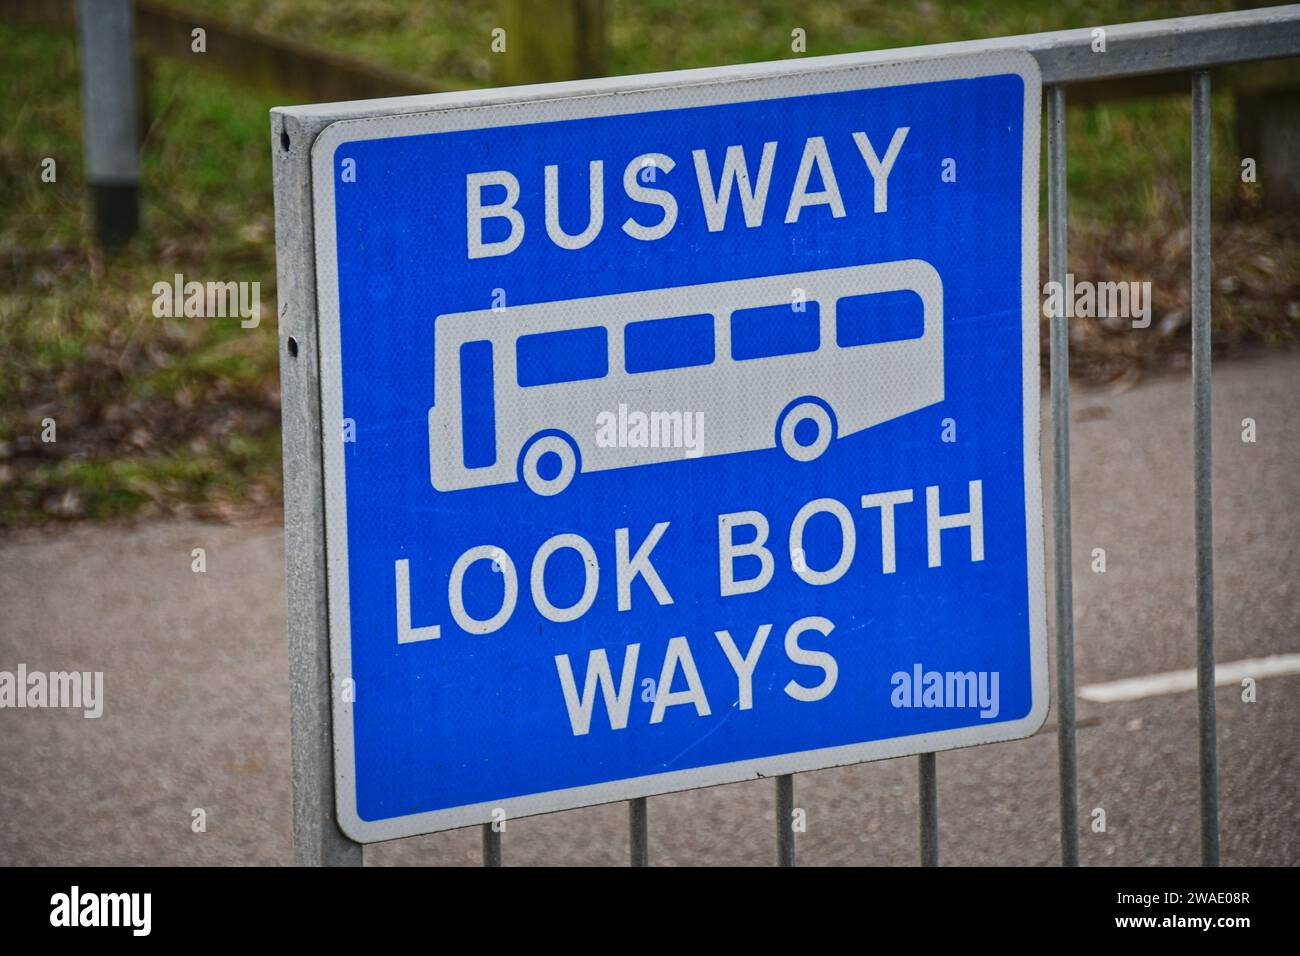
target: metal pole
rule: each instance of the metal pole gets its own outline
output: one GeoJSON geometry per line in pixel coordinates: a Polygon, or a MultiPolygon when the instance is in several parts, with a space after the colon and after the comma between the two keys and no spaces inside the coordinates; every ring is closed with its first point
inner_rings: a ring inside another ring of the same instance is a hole
{"type": "Polygon", "coordinates": [[[1192,84],[1192,351],[1194,475],[1196,562],[1196,604],[1202,865],[1219,866],[1215,683],[1213,546],[1211,463],[1211,347],[1210,144],[1211,92],[1209,71],[1195,72],[1192,84]]]}
{"type": "Polygon", "coordinates": [[[645,867],[649,865],[648,856],[648,823],[647,798],[635,798],[629,802],[630,866],[636,867],[645,867]]]}
{"type": "MultiPolygon", "coordinates": [[[[270,119],[277,255],[277,278],[284,485],[284,547],[286,571],[286,624],[289,666],[294,861],[301,866],[362,866],[362,846],[350,840],[336,824],[331,679],[325,557],[319,355],[316,340],[314,245],[312,223],[305,211],[311,209],[310,145],[324,122],[305,123],[279,113],[270,119]]],[[[338,441],[337,428],[330,437],[338,441]]]]}
{"type": "Polygon", "coordinates": [[[501,855],[501,833],[493,828],[493,824],[487,823],[482,825],[482,854],[484,867],[498,867],[502,866],[501,855]]]}
{"type": "MultiPolygon", "coordinates": [[[[1051,316],[1050,353],[1050,376],[1053,434],[1055,614],[1057,661],[1057,697],[1060,813],[1062,865],[1079,866],[1079,855],[1072,576],[1069,420],[1069,334],[1064,295],[1059,296],[1061,307],[1051,316]]],[[[1067,153],[1066,96],[1064,86],[1056,85],[1048,90],[1049,191],[1048,196],[1049,278],[1063,290],[1067,280],[1067,153]]]]}
{"type": "Polygon", "coordinates": [[[793,824],[794,796],[793,775],[786,774],[776,777],[776,815],[778,858],[778,866],[787,867],[795,867],[795,846],[793,824]]]}
{"type": "Polygon", "coordinates": [[[920,844],[922,865],[928,867],[937,867],[939,863],[938,812],[938,798],[936,756],[933,752],[919,755],[918,762],[920,821],[920,844]]]}
{"type": "Polygon", "coordinates": [[[81,103],[86,175],[93,204],[96,236],[105,247],[119,246],[137,232],[139,193],[139,124],[134,49],[134,24],[132,0],[77,0],[77,15],[81,77],[81,103]]]}

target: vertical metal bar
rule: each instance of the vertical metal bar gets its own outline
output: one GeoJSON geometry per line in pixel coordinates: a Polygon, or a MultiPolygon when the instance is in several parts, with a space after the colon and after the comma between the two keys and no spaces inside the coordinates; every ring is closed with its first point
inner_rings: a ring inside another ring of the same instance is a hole
{"type": "Polygon", "coordinates": [[[317,335],[315,260],[310,165],[311,144],[323,123],[306,123],[275,112],[271,117],[276,245],[284,488],[284,547],[286,571],[286,624],[289,666],[294,861],[301,866],[361,866],[363,861],[362,846],[350,840],[336,824],[333,732],[323,508],[322,433],[317,335]]]}
{"type": "Polygon", "coordinates": [[[936,755],[932,753],[918,755],[918,766],[920,818],[920,845],[922,866],[937,867],[939,863],[938,810],[938,797],[936,755]]]}
{"type": "Polygon", "coordinates": [[[778,866],[791,867],[795,866],[795,848],[793,824],[794,798],[793,775],[786,774],[776,777],[776,816],[778,859],[778,866]]]}
{"type": "Polygon", "coordinates": [[[502,866],[501,847],[501,833],[493,827],[492,823],[484,823],[482,827],[482,855],[484,867],[498,867],[502,866]]]}
{"type": "MultiPolygon", "coordinates": [[[[1060,815],[1062,865],[1078,866],[1079,856],[1072,571],[1069,422],[1069,333],[1064,294],[1057,297],[1062,306],[1051,316],[1050,345],[1050,376],[1053,434],[1055,612],[1060,815]]],[[[1048,136],[1049,170],[1048,215],[1050,280],[1063,290],[1067,282],[1067,254],[1068,244],[1066,92],[1059,84],[1048,90],[1048,136]]]]}
{"type": "Polygon", "coordinates": [[[97,238],[109,248],[131,238],[138,226],[139,162],[139,131],[132,0],[79,0],[77,7],[83,132],[86,176],[92,199],[97,238]]]}
{"type": "Polygon", "coordinates": [[[629,802],[630,865],[634,867],[645,867],[649,865],[648,856],[648,821],[647,798],[635,798],[629,802]]]}
{"type": "Polygon", "coordinates": [[[1213,546],[1211,463],[1211,312],[1210,291],[1211,273],[1210,218],[1211,122],[1210,79],[1208,71],[1199,71],[1193,75],[1192,88],[1192,352],[1194,475],[1196,560],[1196,608],[1202,865],[1218,866],[1219,856],[1215,684],[1213,546]]]}

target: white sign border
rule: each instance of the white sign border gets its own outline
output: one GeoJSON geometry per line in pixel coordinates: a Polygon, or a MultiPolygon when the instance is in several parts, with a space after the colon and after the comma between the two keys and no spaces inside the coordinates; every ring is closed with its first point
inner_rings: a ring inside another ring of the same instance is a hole
{"type": "Polygon", "coordinates": [[[312,143],[312,186],[315,247],[331,668],[336,810],[339,826],[354,842],[372,843],[490,822],[498,809],[514,818],[734,782],[1022,738],[1033,735],[1044,723],[1049,709],[1044,548],[1040,460],[1040,353],[1038,303],[1038,235],[1041,74],[1035,59],[1021,50],[948,56],[927,55],[881,61],[879,53],[826,58],[826,65],[796,72],[788,61],[771,64],[770,75],[761,73],[764,64],[689,73],[691,82],[683,83],[672,73],[562,84],[558,98],[536,99],[541,87],[528,87],[518,101],[501,101],[502,90],[484,91],[481,104],[470,94],[452,94],[457,106],[334,121],[312,143]],[[1022,195],[1022,308],[1024,460],[1032,710],[1018,720],[766,757],[607,782],[371,821],[357,814],[352,704],[336,688],[352,675],[344,445],[340,439],[343,405],[333,163],[334,149],[343,142],[738,103],[1005,74],[1020,75],[1024,88],[1022,195]]]}

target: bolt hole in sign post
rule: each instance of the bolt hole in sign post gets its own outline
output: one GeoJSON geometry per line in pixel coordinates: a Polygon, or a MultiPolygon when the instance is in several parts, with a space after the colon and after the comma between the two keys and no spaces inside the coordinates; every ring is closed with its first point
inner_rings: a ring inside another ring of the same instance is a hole
{"type": "Polygon", "coordinates": [[[1027,53],[896,59],[861,55],[359,104],[322,130],[312,147],[337,811],[342,830],[362,843],[640,796],[1029,736],[1048,711],[1039,445],[1039,338],[1036,299],[1040,72],[1027,53]]]}

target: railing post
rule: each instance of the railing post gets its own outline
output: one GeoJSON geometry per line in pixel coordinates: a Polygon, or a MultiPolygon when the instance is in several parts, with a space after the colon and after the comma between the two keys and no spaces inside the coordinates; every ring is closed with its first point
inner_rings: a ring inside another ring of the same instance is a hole
{"type": "Polygon", "coordinates": [[[938,797],[936,756],[933,752],[919,755],[918,762],[921,864],[927,867],[937,867],[939,862],[938,813],[938,797]]]}
{"type": "Polygon", "coordinates": [[[630,865],[634,867],[645,867],[649,865],[648,856],[648,819],[647,798],[642,797],[629,801],[630,865]]]}
{"type": "MultiPolygon", "coordinates": [[[[1050,345],[1050,377],[1053,435],[1055,613],[1057,661],[1057,702],[1061,844],[1063,866],[1079,865],[1076,729],[1074,675],[1069,424],[1069,337],[1068,322],[1062,296],[1060,308],[1051,316],[1050,345]]],[[[1048,215],[1050,280],[1064,287],[1067,279],[1067,253],[1068,245],[1066,92],[1060,84],[1048,89],[1048,141],[1049,163],[1048,215]]]]}
{"type": "Polygon", "coordinates": [[[784,867],[793,867],[795,863],[795,846],[793,824],[794,796],[793,775],[787,774],[776,777],[776,819],[778,858],[778,865],[784,867]]]}
{"type": "Polygon", "coordinates": [[[1211,464],[1211,349],[1210,142],[1211,92],[1209,72],[1202,70],[1193,74],[1191,159],[1192,171],[1192,277],[1192,363],[1196,581],[1196,609],[1202,865],[1219,866],[1215,675],[1213,544],[1211,464]]]}
{"type": "Polygon", "coordinates": [[[484,823],[482,827],[482,866],[487,867],[500,867],[502,863],[501,833],[495,829],[492,823],[484,823]]]}

